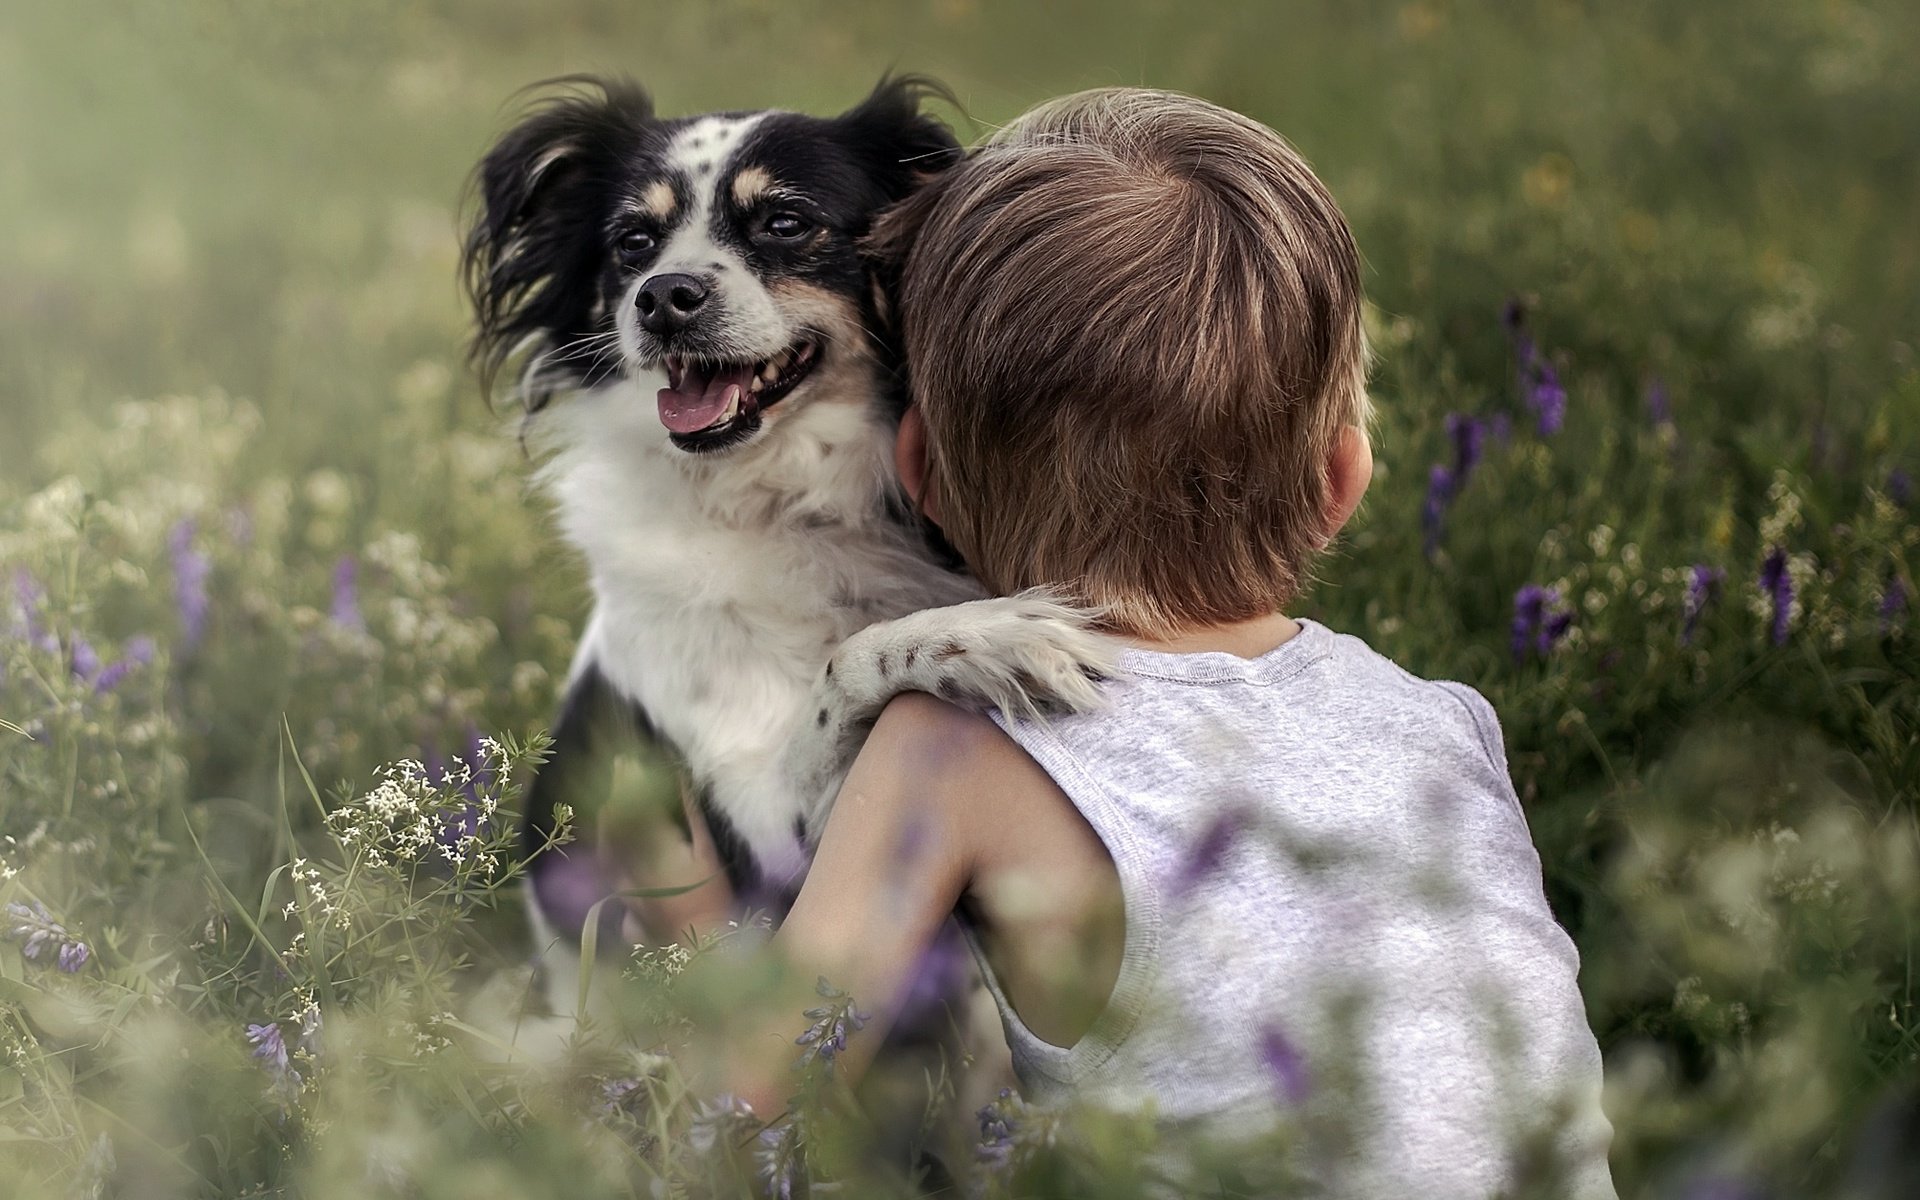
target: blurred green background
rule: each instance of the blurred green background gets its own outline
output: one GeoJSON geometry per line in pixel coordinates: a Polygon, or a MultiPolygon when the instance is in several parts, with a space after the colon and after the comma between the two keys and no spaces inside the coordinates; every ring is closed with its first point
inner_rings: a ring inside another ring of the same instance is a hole
{"type": "MultiPolygon", "coordinates": [[[[1498,706],[1556,907],[1581,946],[1590,1012],[1607,1053],[1622,1195],[1808,1195],[1883,1176],[1919,1045],[1913,960],[1920,882],[1914,827],[1920,729],[1911,602],[1920,552],[1909,476],[1920,469],[1920,7],[1909,3],[1183,3],[431,2],[193,0],[53,5],[7,0],[0,17],[0,567],[46,592],[10,618],[54,633],[10,642],[0,715],[37,738],[0,740],[0,858],[94,944],[94,974],[64,982],[0,950],[0,978],[63,996],[97,984],[115,1022],[154,995],[241,1073],[237,1024],[292,1013],[292,994],[229,901],[274,893],[274,868],[317,830],[284,796],[288,735],[325,786],[400,755],[452,755],[476,729],[533,730],[546,720],[587,596],[525,483],[510,411],[490,409],[462,358],[467,319],[454,275],[466,176],[534,81],[580,70],[634,75],[669,113],[767,106],[839,111],[890,68],[935,74],[955,90],[963,139],[1045,97],[1085,86],[1138,83],[1190,91],[1264,119],[1302,148],[1343,204],[1367,261],[1381,473],[1366,511],[1303,610],[1365,636],[1419,674],[1472,681],[1498,706]],[[1566,430],[1538,431],[1502,311],[1513,300],[1570,395],[1566,430]],[[1516,589],[1554,586],[1573,631],[1544,658],[1510,650],[1516,589]],[[1431,464],[1458,464],[1449,413],[1488,422],[1483,458],[1424,530],[1431,464]],[[155,636],[157,661],[109,694],[72,663],[81,637],[108,658],[155,636]],[[1796,588],[1783,639],[1758,578],[1777,548],[1796,588]],[[206,576],[207,628],[191,634],[183,578],[206,576]],[[1694,565],[1724,575],[1692,599],[1694,565]]],[[[7,1026],[0,1127],[40,1178],[120,1179],[145,1163],[154,1196],[331,1183],[273,1118],[101,1047],[29,1005],[7,1026]],[[95,1134],[118,1130],[121,1174],[99,1167],[95,1134]],[[165,1120],[137,1116],[170,1086],[185,1089],[165,1120]]],[[[494,1124],[447,1097],[504,1085],[486,1071],[450,1068],[395,1117],[421,1145],[405,1194],[455,1194],[484,1172],[537,1196],[572,1149],[547,1112],[505,1107],[494,1124]]],[[[381,1132],[337,1092],[328,1100],[335,1157],[381,1132]]],[[[459,987],[447,977],[383,1002],[430,1006],[459,987]]]]}

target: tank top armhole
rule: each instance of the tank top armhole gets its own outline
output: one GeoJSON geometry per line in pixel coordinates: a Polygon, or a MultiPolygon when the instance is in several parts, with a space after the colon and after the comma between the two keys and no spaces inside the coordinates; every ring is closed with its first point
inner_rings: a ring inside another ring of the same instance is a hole
{"type": "MultiPolygon", "coordinates": [[[[989,717],[1047,773],[1092,828],[1114,862],[1122,890],[1125,929],[1122,958],[1108,1001],[1090,1028],[1065,1054],[1064,1067],[1070,1083],[1079,1083],[1113,1057],[1132,1032],[1146,1006],[1158,961],[1162,916],[1158,880],[1120,806],[1043,723],[1011,719],[994,709],[989,717]]],[[[992,985],[1008,1023],[1042,1046],[1060,1050],[1033,1037],[999,993],[997,981],[992,985]]]]}

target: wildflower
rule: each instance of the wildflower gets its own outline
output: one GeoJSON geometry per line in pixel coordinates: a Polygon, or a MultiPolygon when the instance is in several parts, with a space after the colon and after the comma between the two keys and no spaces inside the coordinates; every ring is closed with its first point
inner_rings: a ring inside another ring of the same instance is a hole
{"type": "Polygon", "coordinates": [[[1434,464],[1431,469],[1426,497],[1422,512],[1422,525],[1424,533],[1424,546],[1427,557],[1432,558],[1438,548],[1446,509],[1454,493],[1454,477],[1450,468],[1443,464],[1434,464]]]}
{"type": "Polygon", "coordinates": [[[96,650],[87,639],[77,634],[73,637],[70,652],[71,671],[75,678],[83,682],[90,683],[98,677],[103,669],[103,664],[96,650]]]}
{"type": "Polygon", "coordinates": [[[359,607],[357,593],[358,563],[355,557],[350,554],[341,557],[336,564],[332,578],[331,620],[336,627],[353,632],[364,632],[366,627],[359,607]]]}
{"type": "Polygon", "coordinates": [[[207,585],[211,570],[210,559],[194,546],[196,527],[192,518],[186,518],[175,524],[168,535],[168,545],[175,578],[175,599],[181,622],[184,646],[188,649],[194,648],[205,634],[210,610],[210,601],[207,585]]]}
{"type": "Polygon", "coordinates": [[[1718,1174],[1706,1174],[1694,1178],[1687,1185],[1682,1200],[1759,1200],[1764,1195],[1747,1182],[1734,1176],[1718,1174]]]}
{"type": "Polygon", "coordinates": [[[286,1108],[296,1099],[303,1085],[302,1075],[293,1067],[278,1022],[263,1025],[249,1024],[246,1028],[246,1039],[252,1047],[252,1057],[260,1062],[270,1078],[267,1096],[286,1108]]]}
{"type": "Polygon", "coordinates": [[[740,1098],[729,1093],[723,1093],[708,1102],[704,1102],[697,1107],[688,1130],[687,1141],[696,1154],[709,1154],[718,1146],[735,1142],[759,1123],[750,1105],[740,1098]]]}
{"type": "Polygon", "coordinates": [[[58,639],[41,623],[39,615],[46,596],[45,590],[29,571],[22,567],[14,573],[14,610],[10,632],[44,653],[57,654],[60,648],[58,639]]]}
{"type": "Polygon", "coordinates": [[[252,1057],[263,1062],[269,1072],[278,1075],[293,1074],[288,1051],[277,1023],[249,1024],[246,1028],[246,1038],[253,1048],[252,1057]]]}
{"type": "Polygon", "coordinates": [[[1456,485],[1462,485],[1480,460],[1487,429],[1486,422],[1475,416],[1458,412],[1449,414],[1445,419],[1445,429],[1454,449],[1454,463],[1453,474],[1456,485]]]}
{"type": "Polygon", "coordinates": [[[1647,414],[1651,425],[1658,431],[1670,429],[1673,425],[1671,399],[1663,379],[1656,375],[1649,378],[1644,395],[1647,414]]]}
{"type": "Polygon", "coordinates": [[[1904,508],[1911,504],[1913,497],[1913,484],[1911,475],[1903,468],[1896,467],[1889,471],[1886,484],[1886,495],[1896,504],[1904,508]]]}
{"type": "Polygon", "coordinates": [[[1512,299],[1504,307],[1502,319],[1513,345],[1517,371],[1525,400],[1536,415],[1538,431],[1541,436],[1551,436],[1559,432],[1564,423],[1567,396],[1555,369],[1527,331],[1525,307],[1518,299],[1512,299]]]}
{"type": "Polygon", "coordinates": [[[1001,1088],[996,1102],[982,1107],[976,1113],[980,1129],[980,1135],[973,1154],[977,1162],[991,1170],[1002,1171],[1010,1165],[1015,1143],[1014,1135],[1017,1123],[1013,1110],[1016,1102],[1011,1089],[1001,1088]]]}
{"type": "Polygon", "coordinates": [[[1771,608],[1771,640],[1776,646],[1785,644],[1788,639],[1794,599],[1794,588],[1785,551],[1776,545],[1769,553],[1762,565],[1758,581],[1761,592],[1771,608]]]}
{"type": "Polygon", "coordinates": [[[802,1014],[813,1022],[795,1040],[795,1044],[806,1048],[796,1066],[804,1067],[818,1060],[830,1072],[835,1056],[846,1048],[847,1035],[861,1030],[869,1019],[869,1014],[858,1012],[848,994],[831,986],[823,975],[817,979],[816,992],[830,1003],[808,1009],[802,1014]]]}
{"type": "Polygon", "coordinates": [[[1305,1099],[1310,1086],[1304,1056],[1276,1025],[1268,1024],[1260,1032],[1257,1044],[1259,1059],[1272,1078],[1281,1103],[1289,1105],[1297,1104],[1305,1099]]]}
{"type": "Polygon", "coordinates": [[[1534,652],[1544,658],[1566,634],[1572,623],[1572,612],[1562,607],[1559,591],[1529,583],[1515,594],[1512,633],[1512,651],[1516,662],[1523,662],[1534,652]]]}
{"type": "Polygon", "coordinates": [[[794,1120],[788,1119],[762,1130],[758,1136],[755,1153],[757,1158],[760,1181],[768,1196],[778,1200],[791,1200],[803,1170],[799,1128],[794,1120]]]}
{"type": "Polygon", "coordinates": [[[54,920],[46,908],[37,901],[29,905],[18,901],[6,904],[6,936],[21,943],[21,954],[28,960],[39,962],[47,951],[52,950],[54,963],[61,971],[71,974],[80,971],[90,959],[92,953],[86,943],[72,937],[65,927],[54,920]]]}
{"type": "Polygon", "coordinates": [[[113,690],[135,670],[152,662],[156,652],[156,644],[151,637],[141,635],[128,640],[123,657],[103,667],[92,681],[96,694],[104,694],[113,690]]]}
{"type": "Polygon", "coordinates": [[[1904,580],[1897,574],[1889,578],[1878,609],[1882,636],[1891,633],[1897,621],[1908,605],[1909,598],[1904,580]]]}
{"type": "Polygon", "coordinates": [[[1706,606],[1717,593],[1725,575],[1724,569],[1696,563],[1690,570],[1687,590],[1683,604],[1683,624],[1681,639],[1683,643],[1690,643],[1706,606]]]}
{"type": "Polygon", "coordinates": [[[595,1111],[602,1117],[614,1115],[623,1109],[631,1096],[641,1088],[641,1081],[636,1078],[627,1077],[604,1082],[601,1087],[601,1100],[595,1111]]]}
{"type": "Polygon", "coordinates": [[[1560,431],[1564,423],[1567,401],[1567,395],[1553,366],[1544,359],[1536,356],[1528,385],[1527,401],[1536,414],[1539,433],[1543,436],[1552,436],[1560,431]]]}
{"type": "Polygon", "coordinates": [[[1184,896],[1215,870],[1239,836],[1245,823],[1244,814],[1237,809],[1231,809],[1217,816],[1205,829],[1189,849],[1175,874],[1171,890],[1175,896],[1184,896]]]}

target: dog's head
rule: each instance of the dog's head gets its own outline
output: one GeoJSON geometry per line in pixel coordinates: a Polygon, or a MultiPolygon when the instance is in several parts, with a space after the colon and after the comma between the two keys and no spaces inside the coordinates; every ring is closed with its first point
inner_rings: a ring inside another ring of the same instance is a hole
{"type": "Polygon", "coordinates": [[[555,393],[631,378],[659,381],[658,414],[674,446],[695,454],[745,446],[815,399],[871,402],[886,370],[886,349],[874,341],[875,282],[859,250],[875,214],[960,157],[953,133],[919,106],[938,85],[910,77],[884,80],[863,103],[833,119],[772,110],[661,119],[642,90],[629,83],[579,79],[502,138],[478,167],[479,211],[466,240],[464,269],[478,316],[475,355],[490,374],[516,353],[529,353],[521,385],[524,402],[537,410],[555,393]]]}

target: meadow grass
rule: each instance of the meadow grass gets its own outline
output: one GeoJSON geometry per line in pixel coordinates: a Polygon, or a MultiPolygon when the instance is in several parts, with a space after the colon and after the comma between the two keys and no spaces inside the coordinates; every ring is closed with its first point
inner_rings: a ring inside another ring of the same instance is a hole
{"type": "MultiPolygon", "coordinates": [[[[1920,654],[1915,645],[1920,298],[1920,83],[1900,48],[1920,44],[1920,13],[1902,4],[1357,4],[785,4],[184,2],[168,6],[10,6],[0,17],[0,430],[0,1082],[0,1194],[30,1196],[739,1194],[793,1162],[870,1195],[904,1186],[818,1069],[804,1083],[820,1114],[805,1145],[730,1145],[731,1115],[695,1101],[673,1054],[720,995],[765,986],[746,955],[702,977],[681,953],[636,953],[613,1008],[552,1057],[518,1055],[479,1014],[512,1010],[525,953],[507,819],[586,605],[581,577],[529,493],[510,414],[489,409],[465,365],[455,260],[463,182],[522,84],[576,69],[634,73],[668,109],[850,106],[886,67],[930,71],[955,85],[969,135],[1043,97],[1088,84],[1147,83],[1189,90],[1263,118],[1301,146],[1347,209],[1367,259],[1380,473],[1365,511],[1301,609],[1427,676],[1470,681],[1495,703],[1556,912],[1579,944],[1589,1017],[1606,1053],[1614,1169],[1623,1196],[1861,1195],[1900,1160],[1920,1045],[1913,950],[1920,905],[1920,654]]],[[[978,1120],[977,1186],[1052,1196],[1138,1195],[1156,1168],[1151,1134],[1126,1121],[1061,1122],[1005,1099],[978,1120]]],[[[1283,1187],[1286,1138],[1223,1160],[1249,1192],[1283,1187]]]]}

